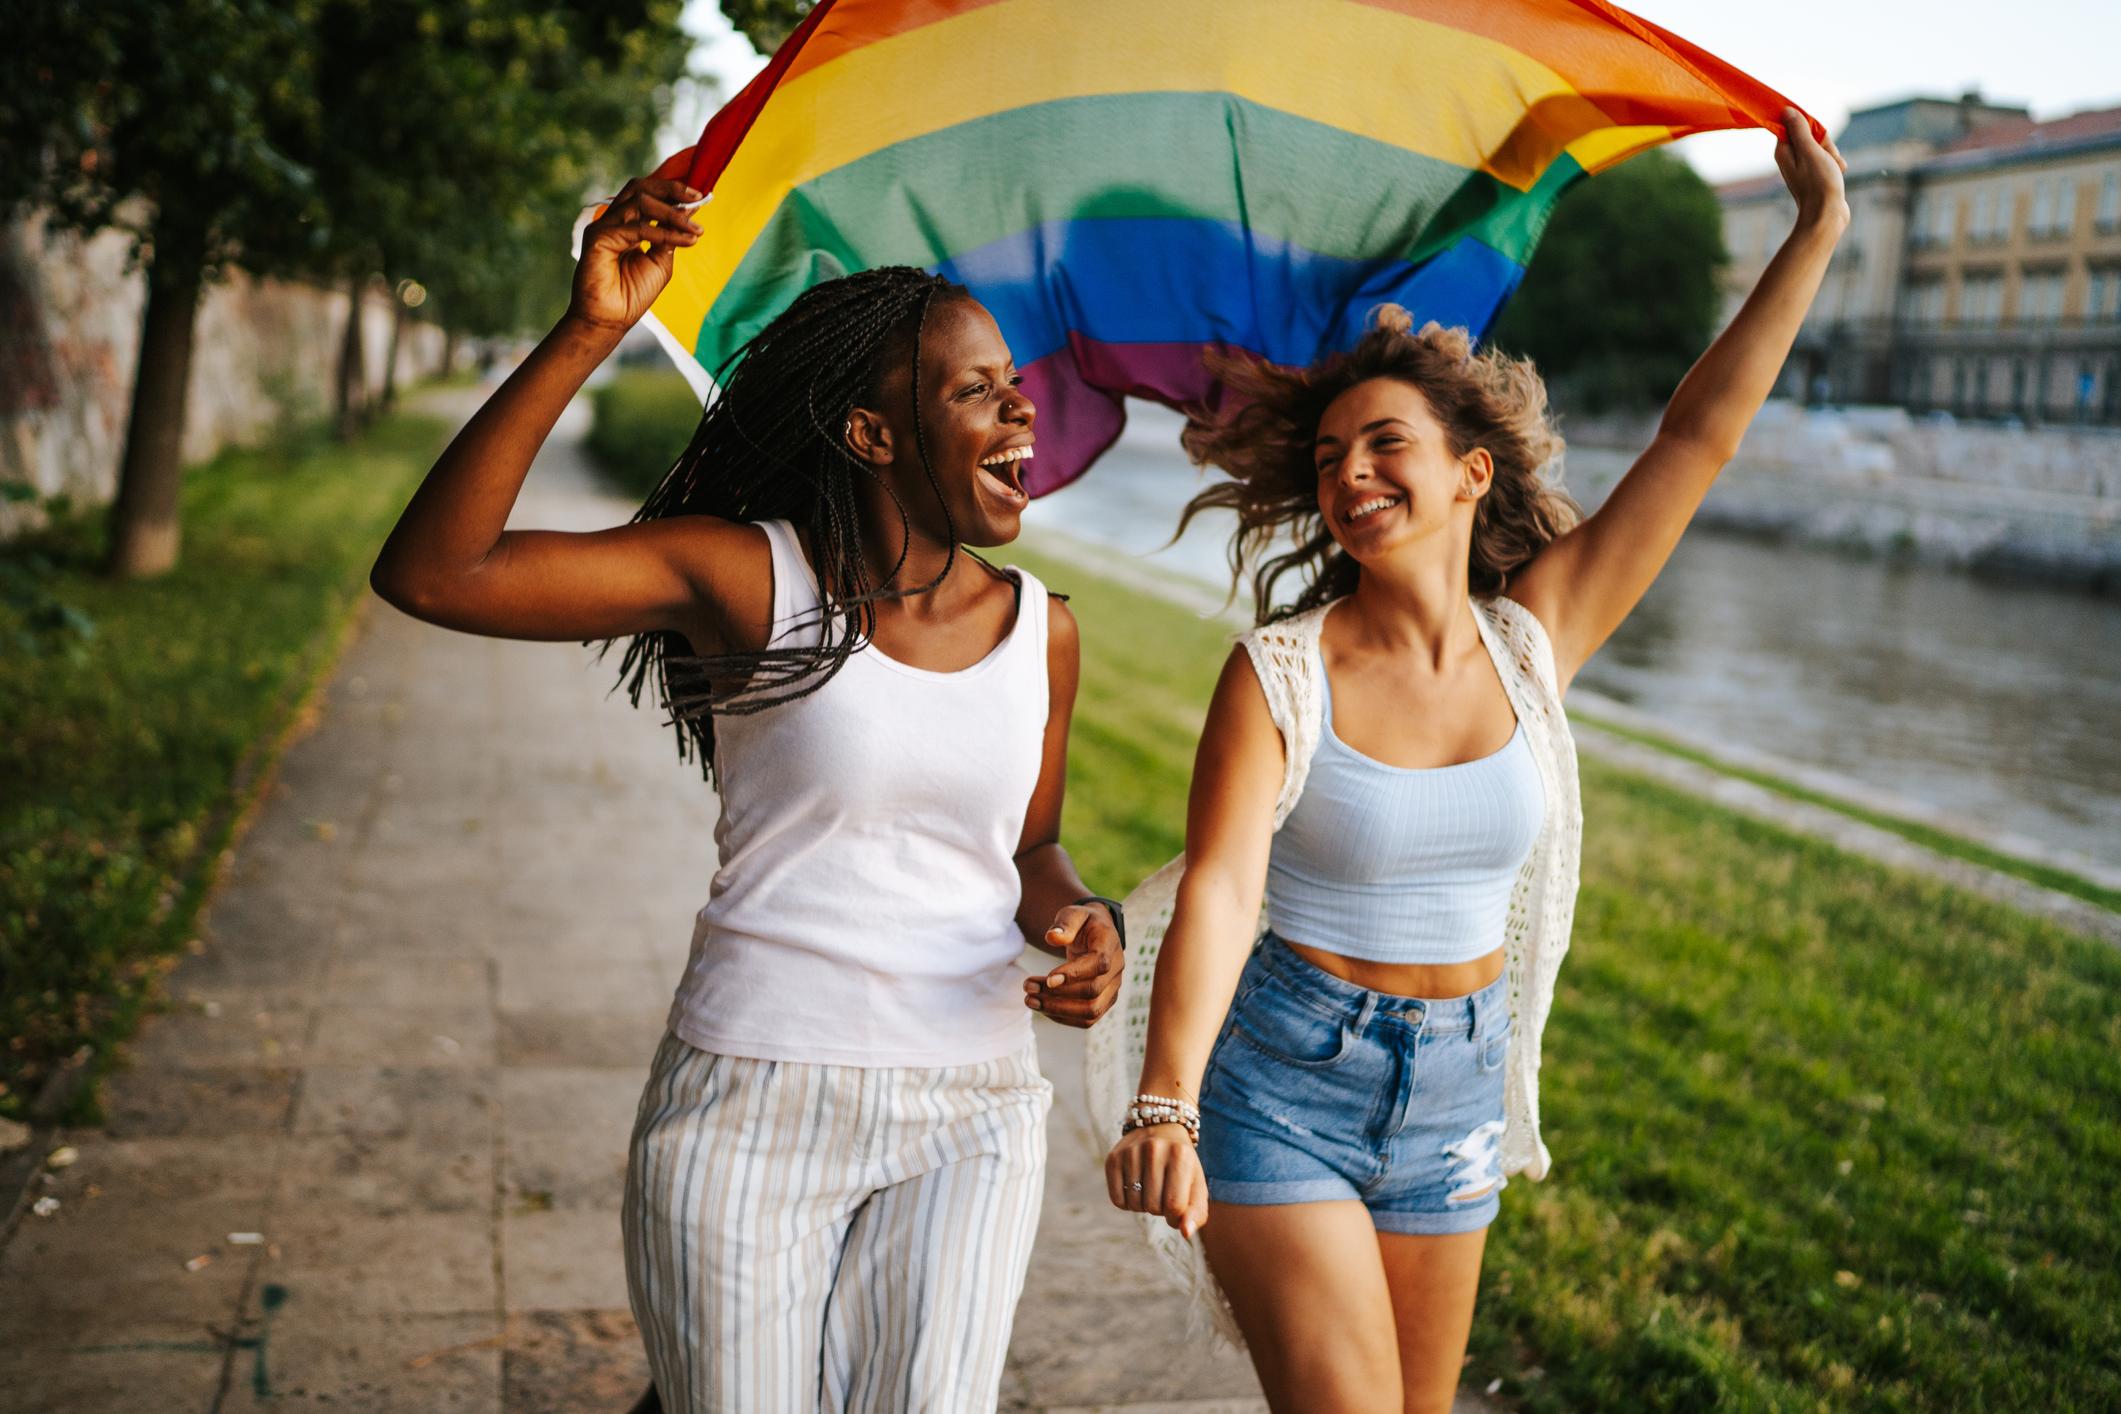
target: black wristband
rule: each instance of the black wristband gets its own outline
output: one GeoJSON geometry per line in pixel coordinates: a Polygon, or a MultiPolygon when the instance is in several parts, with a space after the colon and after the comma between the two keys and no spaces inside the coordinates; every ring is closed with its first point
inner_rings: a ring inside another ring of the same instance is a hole
{"type": "Polygon", "coordinates": [[[1124,951],[1126,944],[1126,930],[1123,906],[1117,901],[1108,897],[1096,895],[1088,895],[1072,901],[1072,905],[1076,906],[1093,903],[1105,905],[1124,951]]]}

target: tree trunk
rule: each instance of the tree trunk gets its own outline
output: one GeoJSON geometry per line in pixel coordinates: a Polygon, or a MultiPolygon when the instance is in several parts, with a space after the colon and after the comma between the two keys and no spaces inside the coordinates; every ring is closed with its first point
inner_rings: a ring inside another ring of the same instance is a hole
{"type": "Polygon", "coordinates": [[[349,310],[343,338],[337,382],[337,438],[343,442],[353,441],[361,429],[361,406],[365,391],[365,370],[363,365],[362,326],[364,276],[355,275],[348,277],[349,310]]]}
{"type": "Polygon", "coordinates": [[[445,378],[454,374],[457,355],[460,343],[460,335],[453,329],[445,330],[445,341],[442,350],[439,375],[445,378]]]}
{"type": "Polygon", "coordinates": [[[164,239],[158,231],[153,261],[147,272],[147,292],[137,370],[116,499],[112,505],[108,573],[119,578],[148,578],[168,572],[177,562],[180,540],[181,456],[196,317],[202,285],[202,260],[190,244],[164,239]]]}
{"type": "Polygon", "coordinates": [[[387,350],[380,401],[382,409],[388,410],[395,405],[397,391],[396,380],[400,347],[407,314],[405,303],[401,299],[393,301],[391,330],[387,350]]]}

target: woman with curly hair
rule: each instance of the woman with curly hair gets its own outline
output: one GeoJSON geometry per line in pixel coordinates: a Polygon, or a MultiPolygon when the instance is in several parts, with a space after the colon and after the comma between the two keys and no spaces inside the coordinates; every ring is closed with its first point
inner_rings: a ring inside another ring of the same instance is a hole
{"type": "Polygon", "coordinates": [[[635,1119],[623,1215],[628,1283],[663,1408],[677,1410],[992,1409],[1040,1207],[1050,1087],[1038,1071],[1031,1013],[1086,1027],[1109,1007],[1120,977],[1115,910],[1086,889],[1059,840],[1065,756],[1079,661],[1074,618],[1024,570],[991,568],[968,549],[1014,541],[1027,500],[1017,468],[1032,453],[1036,415],[993,318],[961,288],[916,269],[886,267],[823,283],[800,295],[725,368],[691,443],[631,525],[581,534],[504,528],[535,453],[583,382],[667,284],[675,250],[698,239],[679,182],[631,181],[587,232],[567,315],[459,433],[411,502],[376,562],[374,588],[409,614],[468,633],[543,640],[631,639],[620,675],[637,699],[652,672],[684,753],[697,752],[721,789],[717,855],[684,974],[635,1119]],[[1027,941],[1065,960],[1027,983],[1013,965],[1027,941]]]}
{"type": "Polygon", "coordinates": [[[1139,1083],[1106,1170],[1112,1202],[1200,1236],[1213,1280],[1277,1410],[1447,1410],[1468,1340],[1486,1232],[1509,1174],[1547,1172],[1536,1112],[1540,1037],[1572,920],[1581,827],[1574,750],[1561,700],[1578,669],[1641,599],[1772,387],[1848,218],[1839,156],[1792,110],[1776,158],[1799,211],[1794,229],[1743,307],[1675,391],[1656,438],[1598,512],[1586,519],[1542,473],[1561,451],[1533,368],[1390,308],[1351,352],[1298,372],[1229,359],[1218,370],[1242,400],[1235,414],[1189,432],[1190,450],[1231,474],[1187,509],[1234,508],[1233,571],[1290,529],[1297,546],[1261,565],[1255,581],[1259,622],[1224,667],[1198,752],[1174,911],[1160,947],[1139,1083]],[[1288,607],[1275,608],[1275,584],[1293,573],[1303,586],[1288,607]],[[1268,926],[1252,945],[1263,892],[1268,926]]]}

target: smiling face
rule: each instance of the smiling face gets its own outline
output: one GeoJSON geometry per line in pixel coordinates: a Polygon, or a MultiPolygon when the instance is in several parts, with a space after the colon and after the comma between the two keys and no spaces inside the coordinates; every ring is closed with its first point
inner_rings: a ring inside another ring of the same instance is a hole
{"type": "Polygon", "coordinates": [[[1484,449],[1455,454],[1425,396],[1413,385],[1395,378],[1374,378],[1353,385],[1333,400],[1321,417],[1313,447],[1319,509],[1333,538],[1359,562],[1367,563],[1415,544],[1433,544],[1436,553],[1453,552],[1462,564],[1469,546],[1474,512],[1492,476],[1492,463],[1484,449]]]}
{"type": "MultiPolygon", "coordinates": [[[[920,437],[917,441],[912,417],[910,359],[888,356],[874,409],[856,408],[849,422],[849,442],[856,455],[877,468],[903,505],[915,536],[942,544],[954,528],[958,542],[977,547],[1004,545],[1017,538],[1028,499],[1021,477],[1033,453],[1036,408],[1022,392],[1020,375],[992,315],[973,298],[940,296],[931,308],[919,341],[920,437]],[[932,488],[920,462],[923,444],[936,484],[932,488]]],[[[894,544],[898,511],[881,499],[894,544]]]]}

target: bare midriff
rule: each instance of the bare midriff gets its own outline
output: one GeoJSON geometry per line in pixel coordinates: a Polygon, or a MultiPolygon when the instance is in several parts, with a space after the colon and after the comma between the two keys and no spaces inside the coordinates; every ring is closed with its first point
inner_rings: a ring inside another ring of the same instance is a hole
{"type": "Polygon", "coordinates": [[[1504,969],[1504,950],[1500,947],[1477,959],[1453,964],[1394,964],[1353,958],[1310,945],[1284,939],[1291,950],[1326,973],[1359,987],[1387,994],[1428,999],[1446,999],[1473,994],[1497,979],[1504,969]]]}

